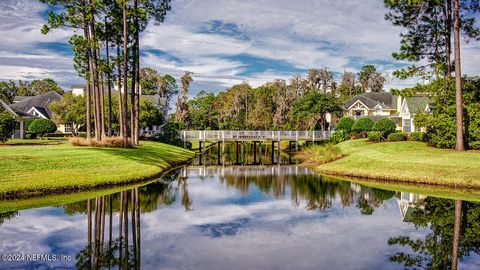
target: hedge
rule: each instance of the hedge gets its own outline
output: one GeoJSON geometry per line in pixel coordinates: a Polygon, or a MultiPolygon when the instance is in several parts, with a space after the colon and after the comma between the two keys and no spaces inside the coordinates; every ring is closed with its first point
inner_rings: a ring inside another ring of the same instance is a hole
{"type": "Polygon", "coordinates": [[[390,142],[402,141],[406,141],[407,139],[407,134],[403,132],[395,132],[397,133],[392,133],[389,135],[388,136],[387,140],[390,142]]]}
{"type": "Polygon", "coordinates": [[[412,132],[410,135],[410,140],[415,141],[422,142],[426,142],[427,140],[427,138],[426,133],[422,132],[412,132]]]}
{"type": "Polygon", "coordinates": [[[336,130],[330,137],[330,141],[336,144],[340,143],[341,142],[345,141],[349,139],[348,133],[346,130],[340,129],[341,130],[336,130]]]}
{"type": "Polygon", "coordinates": [[[366,117],[362,117],[355,121],[355,122],[353,126],[352,127],[352,132],[361,133],[366,133],[373,130],[372,129],[374,122],[372,119],[366,117]]]}
{"type": "Polygon", "coordinates": [[[353,124],[354,126],[355,120],[351,117],[342,117],[337,124],[336,128],[334,129],[337,131],[342,130],[346,132],[347,134],[351,132],[352,128],[353,124]]]}
{"type": "Polygon", "coordinates": [[[395,122],[390,119],[386,118],[383,118],[378,121],[373,125],[372,130],[382,132],[382,135],[385,137],[394,132],[395,132],[396,128],[396,126],[395,122]]]}
{"type": "Polygon", "coordinates": [[[383,137],[383,133],[379,131],[369,131],[367,137],[368,137],[369,141],[374,142],[378,142],[382,141],[383,137]]]}

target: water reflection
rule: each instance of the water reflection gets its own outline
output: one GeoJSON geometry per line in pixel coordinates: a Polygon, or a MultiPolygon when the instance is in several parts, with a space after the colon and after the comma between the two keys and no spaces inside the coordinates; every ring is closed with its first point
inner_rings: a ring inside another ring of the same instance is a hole
{"type": "MultiPolygon", "coordinates": [[[[346,269],[455,269],[460,258],[458,269],[478,269],[480,246],[480,204],[428,197],[410,193],[382,190],[322,176],[297,166],[189,166],[166,175],[160,180],[145,186],[58,207],[0,214],[0,253],[19,252],[37,252],[40,247],[50,252],[72,254],[73,262],[45,262],[44,267],[74,267],[80,269],[266,269],[309,269],[313,268],[346,269]],[[53,248],[50,240],[30,238],[39,230],[18,230],[18,226],[28,228],[47,223],[53,230],[42,230],[46,238],[63,239],[76,244],[68,248],[57,243],[53,248]],[[22,238],[34,239],[26,246],[16,247],[15,241],[22,238]],[[71,222],[72,226],[62,227],[61,222],[52,222],[52,211],[56,221],[71,222]],[[295,263],[294,257],[302,260],[295,263]]],[[[41,265],[23,262],[0,262],[0,267],[35,269],[41,265]]]]}

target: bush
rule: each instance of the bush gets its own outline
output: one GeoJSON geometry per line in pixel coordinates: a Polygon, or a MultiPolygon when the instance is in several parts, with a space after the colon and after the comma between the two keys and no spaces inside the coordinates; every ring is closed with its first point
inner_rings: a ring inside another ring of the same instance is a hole
{"type": "Polygon", "coordinates": [[[350,133],[355,122],[355,120],[351,117],[342,117],[337,124],[335,131],[339,131],[341,130],[345,131],[346,135],[350,133]]]}
{"type": "Polygon", "coordinates": [[[373,125],[372,129],[373,131],[377,131],[382,133],[382,136],[386,137],[390,134],[396,131],[396,126],[395,122],[390,119],[386,118],[382,118],[384,119],[381,119],[373,125]]]}
{"type": "Polygon", "coordinates": [[[72,134],[60,133],[48,133],[44,134],[44,137],[58,138],[67,137],[71,135],[72,134]]]}
{"type": "Polygon", "coordinates": [[[367,136],[369,140],[369,141],[374,142],[379,142],[383,140],[383,133],[379,131],[370,131],[367,136]]]}
{"type": "Polygon", "coordinates": [[[0,115],[0,142],[5,142],[11,138],[15,130],[16,125],[16,121],[12,115],[6,112],[1,112],[0,115]]]}
{"type": "Polygon", "coordinates": [[[25,135],[25,139],[36,139],[37,137],[37,135],[33,133],[30,133],[25,135]]]}
{"type": "Polygon", "coordinates": [[[177,146],[182,147],[184,146],[184,143],[180,135],[180,125],[177,123],[170,123],[172,122],[164,124],[160,132],[156,135],[155,134],[154,140],[160,142],[177,146]]]}
{"type": "Polygon", "coordinates": [[[374,121],[369,118],[365,117],[361,117],[356,121],[355,122],[352,127],[352,132],[366,134],[367,132],[371,131],[374,124],[374,121]]]}
{"type": "Polygon", "coordinates": [[[410,135],[410,140],[415,141],[422,142],[426,142],[427,140],[426,133],[422,132],[412,132],[410,135]]]}
{"type": "Polygon", "coordinates": [[[41,139],[45,133],[50,133],[55,132],[57,128],[56,126],[51,120],[41,118],[43,119],[37,119],[32,122],[28,127],[28,131],[32,133],[36,133],[41,139]]]}
{"type": "Polygon", "coordinates": [[[343,155],[342,151],[336,146],[332,144],[328,144],[324,145],[315,145],[307,148],[302,152],[305,157],[304,164],[312,164],[316,165],[331,162],[341,158],[343,155]]]}
{"type": "Polygon", "coordinates": [[[403,132],[395,132],[397,133],[393,133],[389,134],[387,139],[389,142],[406,141],[407,139],[407,134],[403,132]]]}
{"type": "Polygon", "coordinates": [[[470,142],[469,144],[469,148],[475,150],[480,150],[480,141],[473,141],[475,142],[470,142]]]}
{"type": "MultiPolygon", "coordinates": [[[[77,137],[69,137],[67,142],[74,146],[85,146],[100,147],[104,147],[119,148],[123,147],[123,139],[124,138],[112,136],[114,137],[107,137],[100,141],[96,141],[95,139],[91,139],[89,143],[85,138],[77,137]]],[[[131,147],[131,140],[129,139],[127,147],[131,147]]]]}
{"type": "Polygon", "coordinates": [[[340,129],[341,130],[337,130],[331,135],[330,140],[332,142],[336,144],[340,143],[341,142],[345,141],[349,139],[348,133],[346,130],[340,129]]]}

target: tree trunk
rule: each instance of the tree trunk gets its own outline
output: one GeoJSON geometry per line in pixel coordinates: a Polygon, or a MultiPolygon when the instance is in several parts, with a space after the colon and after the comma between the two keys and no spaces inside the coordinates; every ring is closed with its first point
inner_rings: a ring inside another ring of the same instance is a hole
{"type": "Polygon", "coordinates": [[[123,247],[122,249],[123,243],[123,237],[122,233],[123,233],[122,229],[123,221],[123,210],[124,192],[122,191],[120,192],[119,209],[118,215],[119,217],[119,223],[118,228],[119,226],[119,232],[118,230],[119,235],[118,240],[119,238],[119,251],[118,268],[121,269],[122,269],[122,265],[121,265],[123,254],[123,247]]]}
{"type": "MultiPolygon", "coordinates": [[[[90,86],[91,88],[90,77],[90,60],[91,62],[90,54],[87,54],[88,59],[86,59],[86,91],[85,95],[86,101],[86,138],[89,143],[91,139],[91,93],[90,86]]],[[[84,39],[88,42],[89,39],[88,34],[87,24],[85,21],[84,30],[84,39]]]]}
{"type": "Polygon", "coordinates": [[[455,62],[455,94],[456,114],[456,151],[464,151],[463,126],[463,111],[462,100],[461,77],[461,67],[460,44],[460,30],[459,7],[459,0],[454,0],[454,40],[455,62]]]}
{"type": "Polygon", "coordinates": [[[92,80],[94,97],[94,105],[95,111],[94,109],[95,127],[95,136],[97,141],[100,141],[102,139],[101,134],[101,128],[100,109],[99,96],[98,73],[98,62],[96,48],[97,43],[96,41],[95,28],[95,24],[94,9],[92,0],[89,0],[90,13],[91,17],[88,23],[89,27],[89,50],[91,61],[92,80]]]}
{"type": "Polygon", "coordinates": [[[121,40],[119,32],[117,35],[117,81],[118,95],[119,115],[119,134],[122,139],[124,135],[123,128],[124,124],[123,111],[123,105],[122,90],[122,85],[121,80],[122,80],[121,59],[121,50],[120,48],[121,40]]]}
{"type": "Polygon", "coordinates": [[[112,102],[111,89],[112,81],[111,76],[112,76],[110,67],[109,56],[109,32],[107,28],[107,20],[105,17],[105,31],[106,35],[105,42],[106,51],[107,79],[107,95],[108,109],[107,132],[108,136],[112,136],[112,102]]]}
{"type": "Polygon", "coordinates": [[[448,81],[449,80],[451,76],[451,42],[452,14],[452,0],[446,0],[445,3],[444,11],[445,21],[445,66],[446,64],[445,73],[445,77],[448,81]]]}
{"type": "Polygon", "coordinates": [[[128,76],[128,45],[127,22],[127,2],[125,2],[122,8],[123,8],[123,48],[124,52],[123,57],[123,86],[124,94],[123,99],[124,97],[123,118],[124,122],[123,131],[124,136],[123,137],[123,143],[124,147],[128,147],[128,135],[127,122],[128,124],[127,114],[128,100],[127,95],[128,91],[127,86],[128,80],[127,82],[128,76]]]}
{"type": "Polygon", "coordinates": [[[455,210],[454,231],[453,243],[452,260],[452,270],[456,270],[457,268],[458,260],[458,256],[460,237],[461,226],[462,210],[462,202],[461,200],[457,200],[456,202],[455,200],[455,210]]]}
{"type": "Polygon", "coordinates": [[[136,58],[135,41],[134,41],[132,58],[132,62],[131,73],[132,77],[131,81],[130,106],[131,104],[130,117],[130,135],[132,143],[132,145],[136,145],[135,136],[135,126],[136,112],[136,108],[135,103],[136,91],[135,86],[136,88],[136,58]]]}
{"type": "Polygon", "coordinates": [[[141,245],[140,238],[141,240],[140,229],[140,219],[141,211],[139,201],[139,193],[138,188],[135,188],[134,191],[136,195],[135,197],[136,211],[136,228],[135,228],[137,232],[136,237],[137,235],[137,244],[136,242],[137,248],[138,268],[139,269],[141,269],[141,245]]]}
{"type": "MultiPolygon", "coordinates": [[[[135,17],[135,40],[136,40],[135,44],[136,58],[137,58],[135,62],[136,64],[136,87],[135,85],[136,93],[136,102],[135,106],[136,108],[135,113],[136,111],[135,118],[135,144],[138,145],[139,143],[139,137],[140,133],[139,126],[140,104],[140,94],[141,96],[140,89],[140,52],[139,47],[140,49],[139,31],[138,15],[138,13],[135,17]]],[[[134,0],[134,5],[136,11],[138,8],[138,0],[134,0]]]]}

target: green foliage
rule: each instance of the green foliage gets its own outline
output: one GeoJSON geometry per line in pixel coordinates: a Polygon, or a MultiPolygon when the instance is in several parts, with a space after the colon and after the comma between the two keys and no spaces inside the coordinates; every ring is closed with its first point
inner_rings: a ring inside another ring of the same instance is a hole
{"type": "Polygon", "coordinates": [[[340,143],[341,142],[345,141],[349,139],[349,135],[348,134],[345,130],[341,129],[340,130],[336,130],[332,135],[331,134],[330,141],[336,144],[340,143]]]}
{"type": "Polygon", "coordinates": [[[145,128],[153,126],[159,126],[164,122],[164,118],[162,114],[156,105],[151,101],[147,99],[141,98],[140,101],[140,107],[139,124],[140,128],[145,128]]]}
{"type": "Polygon", "coordinates": [[[15,130],[16,124],[16,122],[14,118],[10,113],[6,112],[0,112],[0,142],[5,142],[11,138],[15,130]]]}
{"type": "Polygon", "coordinates": [[[28,131],[32,133],[38,134],[41,138],[46,133],[50,133],[55,132],[57,128],[55,124],[55,123],[48,119],[46,119],[40,118],[42,119],[37,119],[32,122],[28,127],[28,131]]]}
{"type": "Polygon", "coordinates": [[[25,135],[25,139],[29,140],[36,139],[37,138],[36,134],[30,133],[25,135]]]}
{"type": "Polygon", "coordinates": [[[406,141],[407,139],[407,134],[403,132],[396,132],[388,135],[387,140],[390,142],[406,141]]]}
{"type": "MultiPolygon", "coordinates": [[[[428,136],[428,141],[431,145],[441,148],[454,148],[456,143],[456,122],[455,99],[455,91],[453,83],[447,86],[443,80],[438,80],[426,85],[420,85],[414,88],[419,92],[428,92],[432,93],[434,104],[431,114],[423,113],[417,113],[414,118],[414,123],[417,128],[425,128],[428,136]]],[[[480,80],[463,78],[462,81],[462,94],[464,105],[464,136],[467,147],[469,141],[480,141],[480,94],[477,89],[480,89],[480,80]]]]}
{"type": "Polygon", "coordinates": [[[474,142],[470,142],[469,145],[470,149],[476,150],[480,150],[480,141],[472,141],[474,142]]]}
{"type": "Polygon", "coordinates": [[[216,113],[212,109],[215,98],[215,93],[208,93],[204,91],[200,91],[193,100],[188,101],[189,111],[191,118],[191,128],[199,130],[210,129],[217,129],[216,113]]]}
{"type": "Polygon", "coordinates": [[[84,125],[86,120],[86,99],[81,96],[75,96],[70,93],[63,96],[60,100],[52,102],[50,105],[50,109],[52,113],[52,119],[54,123],[58,125],[65,124],[71,126],[73,135],[77,135],[79,130],[80,126],[84,125]]]}
{"type": "Polygon", "coordinates": [[[396,125],[394,121],[390,119],[386,118],[383,118],[378,121],[373,125],[372,130],[381,132],[383,137],[386,137],[391,133],[395,132],[396,128],[396,125]]]}
{"type": "Polygon", "coordinates": [[[337,124],[336,128],[335,129],[336,131],[341,130],[342,130],[348,134],[350,133],[355,122],[355,120],[351,117],[342,117],[337,124]]]}
{"type": "Polygon", "coordinates": [[[11,80],[8,82],[4,81],[0,81],[0,99],[4,101],[6,104],[10,104],[14,101],[13,100],[16,93],[16,89],[15,82],[11,80]]]}
{"type": "Polygon", "coordinates": [[[424,132],[412,132],[410,135],[410,140],[415,141],[422,142],[426,142],[427,138],[426,133],[424,132]]]}
{"type": "Polygon", "coordinates": [[[49,78],[44,78],[46,79],[38,80],[34,80],[29,84],[30,94],[34,96],[46,93],[52,91],[54,91],[60,94],[63,94],[63,91],[54,80],[49,78]]]}
{"type": "Polygon", "coordinates": [[[338,99],[337,99],[332,95],[314,91],[311,91],[300,97],[293,103],[289,118],[291,125],[298,129],[312,130],[319,126],[323,129],[325,129],[324,123],[325,119],[325,114],[329,112],[337,115],[343,112],[343,108],[338,99]]]}
{"type": "Polygon", "coordinates": [[[164,124],[161,131],[155,136],[155,140],[164,143],[181,147],[183,147],[183,142],[180,135],[180,127],[178,123],[173,123],[167,122],[169,123],[164,124]]]}
{"type": "Polygon", "coordinates": [[[369,141],[374,142],[379,142],[383,140],[383,132],[379,131],[372,131],[368,132],[367,136],[369,140],[369,141]]]}
{"type": "Polygon", "coordinates": [[[366,117],[362,117],[358,119],[357,119],[353,125],[352,128],[352,132],[365,134],[373,129],[374,121],[371,119],[366,117]]]}
{"type": "Polygon", "coordinates": [[[171,76],[167,74],[166,75],[162,75],[152,68],[141,68],[140,73],[140,82],[143,94],[152,95],[158,95],[169,98],[178,93],[178,87],[175,79],[171,76]]]}

